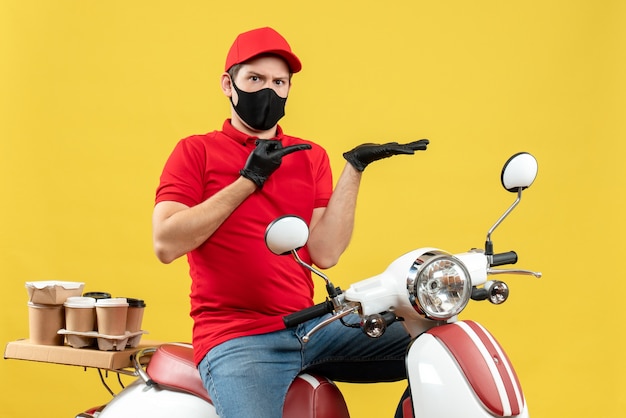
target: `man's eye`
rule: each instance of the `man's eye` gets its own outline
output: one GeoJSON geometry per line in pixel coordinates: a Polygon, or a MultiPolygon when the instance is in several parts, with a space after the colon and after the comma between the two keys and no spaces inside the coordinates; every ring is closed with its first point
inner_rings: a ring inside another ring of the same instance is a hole
{"type": "Polygon", "coordinates": [[[250,79],[252,81],[258,81],[259,79],[259,77],[257,76],[251,76],[250,79]]]}

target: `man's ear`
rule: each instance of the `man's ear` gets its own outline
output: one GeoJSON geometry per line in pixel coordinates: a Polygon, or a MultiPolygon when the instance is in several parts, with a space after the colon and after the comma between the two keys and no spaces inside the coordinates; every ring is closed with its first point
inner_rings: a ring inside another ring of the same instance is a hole
{"type": "Polygon", "coordinates": [[[232,92],[233,88],[232,85],[232,81],[228,73],[226,73],[226,72],[222,74],[221,79],[221,87],[224,94],[228,97],[232,97],[232,92]]]}

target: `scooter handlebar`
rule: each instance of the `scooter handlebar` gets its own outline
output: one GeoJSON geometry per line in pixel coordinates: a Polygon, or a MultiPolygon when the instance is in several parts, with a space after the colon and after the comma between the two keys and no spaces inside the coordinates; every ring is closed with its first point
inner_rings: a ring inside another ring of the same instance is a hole
{"type": "Polygon", "coordinates": [[[313,306],[283,317],[284,324],[288,328],[294,327],[302,323],[314,318],[320,317],[328,313],[332,313],[334,308],[333,304],[330,300],[326,300],[326,301],[313,306]]]}
{"type": "Polygon", "coordinates": [[[491,267],[499,266],[508,265],[517,263],[518,257],[515,251],[509,251],[509,252],[494,254],[492,257],[491,267]]]}

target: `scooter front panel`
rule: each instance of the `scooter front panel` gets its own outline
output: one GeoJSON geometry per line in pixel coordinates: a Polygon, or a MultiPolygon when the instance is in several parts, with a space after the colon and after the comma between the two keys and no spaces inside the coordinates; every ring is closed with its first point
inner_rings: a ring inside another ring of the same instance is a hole
{"type": "Polygon", "coordinates": [[[423,333],[412,343],[407,356],[407,369],[413,408],[414,418],[446,418],[453,417],[476,418],[493,418],[492,414],[488,412],[475,394],[458,365],[445,346],[434,336],[428,333],[423,333]]]}
{"type": "Polygon", "coordinates": [[[446,349],[460,370],[469,385],[482,404],[493,414],[497,416],[519,416],[525,408],[523,395],[518,379],[510,362],[504,351],[490,333],[475,321],[460,321],[455,323],[433,328],[427,332],[436,338],[446,349]]]}

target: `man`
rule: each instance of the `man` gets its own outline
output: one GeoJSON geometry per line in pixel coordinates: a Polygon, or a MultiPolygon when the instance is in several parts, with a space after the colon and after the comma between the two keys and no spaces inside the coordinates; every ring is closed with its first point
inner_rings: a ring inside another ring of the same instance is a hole
{"type": "Polygon", "coordinates": [[[271,28],[260,28],[239,35],[229,50],[221,80],[222,91],[231,103],[231,118],[224,122],[222,130],[186,138],[179,142],[166,163],[157,193],[153,216],[153,240],[155,252],[160,261],[168,263],[186,254],[190,265],[194,355],[204,383],[221,418],[281,417],[284,398],[289,385],[301,370],[314,368],[340,380],[379,381],[405,379],[404,358],[408,337],[401,326],[392,326],[381,340],[370,340],[358,330],[335,325],[322,330],[305,346],[300,338],[320,320],[313,320],[292,329],[284,329],[283,316],[313,305],[313,285],[310,273],[286,257],[276,257],[264,245],[264,231],[273,219],[286,214],[301,216],[310,226],[310,239],[300,253],[303,260],[324,269],[334,266],[349,243],[353,228],[357,195],[363,170],[371,162],[397,154],[413,154],[415,150],[425,150],[429,141],[423,140],[404,145],[393,143],[380,145],[364,144],[344,154],[347,163],[333,191],[331,170],[327,153],[313,142],[286,135],[277,124],[282,117],[293,74],[300,71],[301,63],[284,38],[271,28]]]}

